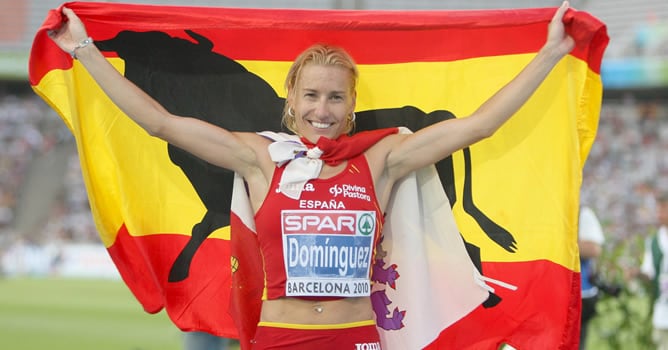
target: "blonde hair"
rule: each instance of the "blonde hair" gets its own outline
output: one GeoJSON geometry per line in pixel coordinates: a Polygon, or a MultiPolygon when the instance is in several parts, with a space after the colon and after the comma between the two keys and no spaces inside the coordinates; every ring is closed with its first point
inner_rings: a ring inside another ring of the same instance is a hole
{"type": "MultiPolygon", "coordinates": [[[[355,91],[359,74],[356,64],[352,58],[346,51],[339,47],[322,44],[315,44],[304,51],[295,59],[288,72],[285,82],[285,89],[289,95],[294,88],[301,75],[303,67],[309,64],[313,64],[342,67],[346,69],[351,73],[349,87],[351,95],[355,91]]],[[[286,100],[282,115],[282,121],[283,125],[296,134],[295,115],[290,113],[290,109],[287,98],[286,100]]],[[[347,125],[345,133],[352,131],[354,124],[354,119],[351,113],[351,117],[347,119],[347,125]]]]}

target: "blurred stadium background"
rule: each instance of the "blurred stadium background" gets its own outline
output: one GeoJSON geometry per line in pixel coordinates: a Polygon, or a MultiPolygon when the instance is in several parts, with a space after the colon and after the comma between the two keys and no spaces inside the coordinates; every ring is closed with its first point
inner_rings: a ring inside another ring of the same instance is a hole
{"type": "MultiPolygon", "coordinates": [[[[33,93],[27,81],[27,61],[33,37],[49,10],[63,3],[53,0],[0,0],[0,138],[0,270],[6,281],[12,278],[87,278],[115,281],[118,276],[98,238],[89,209],[73,138],[58,116],[33,93]]],[[[668,191],[668,0],[571,0],[571,6],[589,12],[607,24],[610,41],[602,66],[604,98],[597,138],[585,167],[581,202],[592,207],[603,222],[607,238],[604,270],[608,278],[624,284],[631,293],[642,294],[642,289],[625,280],[622,271],[638,264],[642,251],[642,239],[656,229],[655,198],[658,193],[668,191]]],[[[560,5],[560,0],[273,0],[172,0],[135,0],[123,2],[198,6],[343,9],[472,9],[550,7],[560,5]]],[[[608,326],[600,326],[603,337],[619,337],[619,330],[605,333],[608,326]]],[[[0,294],[0,310],[9,303],[6,294],[0,294]]],[[[136,314],[143,312],[137,302],[136,314]]]]}

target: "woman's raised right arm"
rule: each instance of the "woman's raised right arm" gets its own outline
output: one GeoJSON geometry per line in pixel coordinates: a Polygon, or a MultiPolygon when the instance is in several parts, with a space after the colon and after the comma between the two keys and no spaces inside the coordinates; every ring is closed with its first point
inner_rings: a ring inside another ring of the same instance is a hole
{"type": "Polygon", "coordinates": [[[237,134],[195,118],[172,115],[155,100],[117,71],[105,58],[93,43],[85,44],[88,37],[86,29],[76,14],[70,8],[63,8],[63,13],[68,19],[60,28],[49,32],[50,38],[63,50],[74,54],[105,93],[121,110],[150,134],[163,140],[213,164],[236,171],[242,170],[253,164],[257,165],[256,156],[249,144],[244,141],[244,137],[253,138],[254,134],[237,134]]]}

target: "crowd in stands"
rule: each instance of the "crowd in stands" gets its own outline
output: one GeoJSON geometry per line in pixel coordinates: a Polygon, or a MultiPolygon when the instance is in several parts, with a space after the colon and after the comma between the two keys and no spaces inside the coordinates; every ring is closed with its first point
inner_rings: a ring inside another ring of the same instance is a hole
{"type": "Polygon", "coordinates": [[[0,97],[0,257],[6,270],[8,255],[16,256],[21,255],[31,257],[26,259],[20,259],[20,264],[10,264],[15,272],[35,273],[34,269],[43,270],[48,264],[40,261],[53,258],[58,254],[45,254],[44,246],[53,246],[55,242],[100,242],[92,220],[77,154],[73,146],[74,138],[60,118],[40,97],[31,93],[18,94],[2,93],[0,97]],[[63,147],[68,144],[71,151],[67,160],[67,171],[53,180],[58,189],[58,195],[47,215],[44,226],[30,232],[23,232],[16,227],[20,197],[28,185],[26,180],[33,162],[40,157],[46,157],[58,147],[63,147]]]}
{"type": "Polygon", "coordinates": [[[613,241],[627,239],[635,235],[645,235],[656,228],[655,199],[659,193],[668,191],[668,104],[655,101],[637,101],[630,95],[620,101],[603,103],[597,135],[584,168],[581,202],[593,208],[603,223],[606,235],[611,237],[613,241]]]}

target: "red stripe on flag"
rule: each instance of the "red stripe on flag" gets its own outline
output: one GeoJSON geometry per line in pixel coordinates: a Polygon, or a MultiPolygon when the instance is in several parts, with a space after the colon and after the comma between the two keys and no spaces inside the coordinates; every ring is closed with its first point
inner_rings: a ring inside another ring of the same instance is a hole
{"type": "MultiPolygon", "coordinates": [[[[96,40],[112,39],[120,30],[141,31],[163,31],[171,35],[190,39],[183,31],[189,29],[214,40],[214,51],[236,60],[292,61],[302,50],[316,42],[324,42],[344,47],[359,64],[377,64],[411,62],[431,62],[450,61],[478,57],[518,54],[536,52],[544,44],[549,20],[555,11],[551,8],[504,10],[429,11],[329,10],[247,9],[139,5],[104,3],[68,3],[86,24],[89,34],[96,40]]],[[[565,18],[569,28],[581,28],[571,33],[581,44],[571,54],[592,63],[591,69],[600,72],[600,59],[607,44],[607,36],[604,25],[587,13],[571,10],[565,18]]],[[[44,74],[53,69],[67,69],[72,66],[67,55],[55,47],[45,35],[46,30],[57,27],[61,19],[58,11],[52,11],[38,32],[33,45],[30,64],[30,82],[35,86],[44,74]],[[32,56],[41,57],[41,61],[33,60],[32,56]]]]}
{"type": "Polygon", "coordinates": [[[232,234],[231,244],[232,255],[235,259],[232,263],[232,285],[230,298],[229,311],[236,325],[239,332],[238,336],[242,350],[246,350],[248,345],[255,333],[260,314],[264,284],[264,269],[256,234],[247,227],[234,211],[230,217],[232,234]]]}
{"type": "Polygon", "coordinates": [[[222,239],[206,239],[197,251],[191,263],[189,275],[185,280],[178,282],[168,282],[169,271],[176,258],[188,241],[189,236],[181,234],[155,234],[140,236],[131,236],[123,225],[119,230],[114,244],[107,249],[122,278],[135,297],[139,301],[146,312],[154,314],[165,308],[173,322],[183,330],[200,330],[205,329],[225,337],[237,337],[237,332],[228,311],[231,274],[229,266],[230,256],[230,242],[222,239]]]}
{"type": "Polygon", "coordinates": [[[427,350],[446,349],[470,350],[477,349],[496,349],[501,343],[506,342],[518,349],[544,349],[547,344],[559,344],[559,349],[577,349],[579,341],[580,307],[580,274],[547,260],[533,261],[508,263],[490,262],[482,262],[484,275],[489,277],[504,276],[503,281],[521,287],[514,291],[491,284],[495,289],[495,293],[503,299],[500,304],[490,308],[479,307],[466,317],[444,330],[436,341],[426,348],[427,350]]]}
{"type": "Polygon", "coordinates": [[[113,244],[107,248],[109,254],[116,266],[122,278],[133,294],[139,301],[146,312],[151,313],[156,313],[163,309],[164,306],[160,284],[155,278],[153,271],[153,267],[146,262],[145,253],[145,247],[134,237],[130,235],[125,225],[122,225],[119,229],[113,244]]]}

